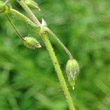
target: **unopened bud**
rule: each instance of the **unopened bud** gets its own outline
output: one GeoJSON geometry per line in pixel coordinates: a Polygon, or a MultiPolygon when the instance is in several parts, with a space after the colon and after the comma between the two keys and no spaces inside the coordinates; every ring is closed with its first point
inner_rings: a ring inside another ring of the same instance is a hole
{"type": "Polygon", "coordinates": [[[35,38],[31,37],[25,37],[24,40],[24,45],[29,48],[35,49],[36,48],[41,48],[41,45],[40,44],[35,38]]]}
{"type": "Polygon", "coordinates": [[[68,78],[68,80],[69,82],[73,89],[75,85],[75,81],[77,76],[79,72],[79,66],[78,62],[74,59],[72,60],[68,60],[68,61],[66,65],[66,71],[68,78]]]}
{"type": "Polygon", "coordinates": [[[0,1],[0,13],[6,12],[5,11],[6,8],[4,2],[0,1]]]}
{"type": "Polygon", "coordinates": [[[25,0],[25,2],[31,9],[40,11],[40,8],[39,8],[37,3],[35,1],[31,0],[25,0]]]}
{"type": "Polygon", "coordinates": [[[8,13],[10,11],[11,7],[10,5],[6,5],[4,2],[0,1],[0,13],[8,13]]]}

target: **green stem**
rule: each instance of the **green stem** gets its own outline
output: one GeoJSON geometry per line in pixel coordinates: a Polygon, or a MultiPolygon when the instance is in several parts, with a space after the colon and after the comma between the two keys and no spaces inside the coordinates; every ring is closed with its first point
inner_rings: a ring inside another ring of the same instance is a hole
{"type": "Polygon", "coordinates": [[[41,28],[41,25],[37,18],[36,17],[32,12],[29,7],[25,4],[23,0],[17,0],[19,3],[29,15],[36,25],[40,26],[41,28]]]}
{"type": "Polygon", "coordinates": [[[7,13],[9,13],[13,14],[17,16],[26,22],[31,23],[29,24],[35,25],[30,19],[22,14],[18,11],[14,9],[9,9],[11,10],[7,13]]]}
{"type": "Polygon", "coordinates": [[[9,22],[19,37],[23,42],[24,40],[24,39],[20,33],[18,31],[15,26],[12,22],[8,15],[6,15],[6,17],[9,22]]]}
{"type": "Polygon", "coordinates": [[[7,4],[9,1],[10,0],[6,0],[4,4],[7,4]]]}
{"type": "MultiPolygon", "coordinates": [[[[69,105],[70,110],[75,110],[74,103],[73,105],[72,99],[70,95],[70,93],[67,86],[62,72],[60,68],[60,66],[55,55],[54,51],[50,42],[46,34],[44,33],[43,35],[41,32],[41,36],[46,46],[51,58],[56,71],[60,82],[62,87],[64,91],[64,93],[66,97],[67,101],[69,105]]],[[[22,6],[32,19],[34,22],[36,24],[41,27],[41,25],[37,18],[35,16],[25,3],[24,4],[23,0],[18,0],[19,4],[22,6]]]]}
{"type": "Polygon", "coordinates": [[[67,100],[69,105],[70,110],[75,110],[75,108],[70,95],[69,91],[67,86],[62,72],[60,68],[60,66],[55,55],[54,51],[50,42],[46,34],[43,34],[41,35],[44,42],[50,55],[52,61],[58,76],[60,82],[62,87],[67,100]]]}
{"type": "MultiPolygon", "coordinates": [[[[28,6],[22,1],[24,0],[18,0],[19,4],[22,6],[32,19],[35,23],[36,24],[41,27],[41,25],[37,18],[36,17],[32,12],[28,6]]],[[[71,60],[72,58],[73,60],[73,57],[69,50],[65,47],[65,46],[58,38],[48,27],[47,30],[58,42],[64,49],[69,56],[71,60]]]]}
{"type": "Polygon", "coordinates": [[[47,29],[47,30],[58,42],[63,48],[66,52],[72,61],[73,57],[72,54],[70,52],[66,47],[55,34],[48,28],[47,29]]]}

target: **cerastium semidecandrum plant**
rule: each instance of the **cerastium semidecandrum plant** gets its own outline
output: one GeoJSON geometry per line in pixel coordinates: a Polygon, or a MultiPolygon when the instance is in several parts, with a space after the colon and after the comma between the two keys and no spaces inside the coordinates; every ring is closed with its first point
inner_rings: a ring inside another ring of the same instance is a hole
{"type": "Polygon", "coordinates": [[[38,4],[32,0],[17,0],[17,1],[28,14],[32,20],[32,22],[29,18],[22,14],[18,11],[12,8],[9,3],[9,0],[4,1],[6,2],[0,1],[0,14],[1,14],[5,15],[7,19],[12,26],[15,31],[20,38],[27,47],[32,48],[40,48],[41,46],[40,44],[35,38],[31,37],[27,37],[23,38],[21,34],[18,31],[15,26],[12,22],[10,18],[9,19],[9,14],[11,14],[15,15],[20,18],[28,24],[32,31],[33,31],[39,34],[44,42],[45,45],[47,49],[52,61],[56,71],[61,85],[63,90],[69,106],[70,110],[75,110],[74,104],[71,97],[66,83],[62,72],[54,51],[50,41],[47,35],[47,33],[51,34],[58,42],[63,48],[67,54],[68,54],[70,59],[68,61],[66,65],[66,70],[69,82],[73,89],[74,89],[75,83],[76,78],[78,73],[79,73],[79,67],[78,62],[74,59],[73,58],[70,52],[65,46],[51,30],[47,27],[47,23],[42,18],[42,23],[40,23],[36,16],[33,13],[31,9],[35,9],[39,11],[41,9],[38,6],[38,4]]]}

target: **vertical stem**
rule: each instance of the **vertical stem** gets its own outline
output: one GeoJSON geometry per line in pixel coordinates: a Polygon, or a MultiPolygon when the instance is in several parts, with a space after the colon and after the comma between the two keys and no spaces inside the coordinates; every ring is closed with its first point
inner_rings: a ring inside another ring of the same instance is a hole
{"type": "Polygon", "coordinates": [[[68,90],[68,88],[65,81],[63,74],[60,68],[60,66],[55,55],[54,51],[50,42],[46,34],[43,34],[41,35],[44,42],[46,46],[52,61],[58,76],[59,80],[64,91],[64,93],[68,102],[70,110],[75,110],[74,103],[73,105],[72,99],[68,90]]]}

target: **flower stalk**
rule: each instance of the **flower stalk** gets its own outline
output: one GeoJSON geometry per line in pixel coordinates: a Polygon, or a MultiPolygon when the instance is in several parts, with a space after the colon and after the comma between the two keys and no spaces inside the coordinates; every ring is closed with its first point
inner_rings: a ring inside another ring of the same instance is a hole
{"type": "Polygon", "coordinates": [[[68,89],[67,85],[64,78],[62,71],[61,71],[59,63],[56,57],[52,46],[46,34],[42,34],[41,36],[45,44],[50,56],[56,71],[60,82],[62,87],[67,100],[70,110],[75,110],[75,109],[72,99],[70,95],[70,93],[68,89]]]}
{"type": "MultiPolygon", "coordinates": [[[[51,44],[46,33],[42,33],[40,34],[42,39],[43,39],[45,45],[48,51],[54,66],[58,76],[60,82],[62,87],[68,103],[70,110],[75,110],[75,109],[72,99],[70,95],[70,92],[69,91],[66,83],[62,72],[58,61],[56,57],[55,53],[51,44]]],[[[24,9],[32,19],[35,24],[41,27],[41,25],[37,18],[36,17],[32,12],[28,6],[22,1],[24,0],[18,0],[18,2],[24,9]]]]}

